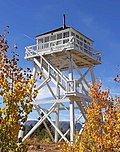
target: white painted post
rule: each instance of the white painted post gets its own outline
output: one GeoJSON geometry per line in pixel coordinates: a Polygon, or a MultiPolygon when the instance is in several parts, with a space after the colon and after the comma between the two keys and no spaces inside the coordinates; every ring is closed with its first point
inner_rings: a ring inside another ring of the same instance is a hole
{"type": "MultiPolygon", "coordinates": [[[[56,111],[55,115],[56,113],[55,120],[55,124],[58,129],[59,129],[59,104],[56,108],[55,113],[56,111]]],[[[55,143],[59,142],[58,141],[59,134],[58,133],[56,129],[55,130],[55,143]]]]}
{"type": "Polygon", "coordinates": [[[95,79],[93,67],[90,67],[90,71],[92,83],[94,86],[95,80],[95,79]]]}
{"type": "Polygon", "coordinates": [[[70,142],[73,143],[74,141],[75,125],[74,120],[74,102],[75,101],[71,100],[70,105],[70,142]]]}
{"type": "Polygon", "coordinates": [[[34,65],[32,74],[35,80],[37,69],[35,62],[34,65]]]}
{"type": "MultiPolygon", "coordinates": [[[[21,139],[22,140],[24,132],[23,130],[23,126],[22,129],[21,127],[18,133],[18,139],[21,139]]],[[[24,126],[25,124],[23,122],[19,122],[21,123],[19,124],[24,126]]]]}
{"type": "MultiPolygon", "coordinates": [[[[58,129],[59,129],[59,103],[58,106],[56,108],[55,115],[56,113],[55,120],[55,124],[58,129]]],[[[56,90],[56,99],[60,99],[60,89],[58,85],[59,79],[58,75],[57,77],[57,81],[56,90]]],[[[58,133],[56,129],[55,130],[55,143],[59,142],[58,141],[59,134],[58,133]]]]}
{"type": "MultiPolygon", "coordinates": [[[[74,141],[75,125],[74,116],[74,101],[71,97],[70,101],[71,99],[70,104],[70,142],[73,143],[74,141]]],[[[69,80],[73,80],[73,71],[72,62],[71,55],[69,55],[69,59],[68,63],[69,69],[69,80]]]]}

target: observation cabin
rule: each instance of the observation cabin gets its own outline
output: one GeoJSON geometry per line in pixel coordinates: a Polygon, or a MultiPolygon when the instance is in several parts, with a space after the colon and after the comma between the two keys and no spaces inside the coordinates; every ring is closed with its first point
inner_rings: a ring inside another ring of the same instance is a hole
{"type": "Polygon", "coordinates": [[[74,61],[75,61],[77,66],[81,68],[83,68],[93,65],[101,64],[101,53],[99,52],[94,48],[93,47],[93,40],[92,40],[78,31],[73,28],[73,27],[64,26],[36,36],[36,45],[34,45],[26,47],[26,54],[25,59],[31,59],[31,57],[35,57],[40,56],[37,54],[41,54],[55,66],[59,68],[60,66],[62,71],[68,69],[68,65],[66,61],[66,64],[62,67],[61,68],[61,63],[66,60],[66,54],[70,52],[74,61]],[[28,49],[30,52],[29,54],[27,51],[28,49]]]}
{"type": "MultiPolygon", "coordinates": [[[[31,135],[37,128],[37,127],[43,123],[45,123],[44,120],[47,118],[55,130],[55,136],[53,137],[49,129],[46,124],[44,124],[50,136],[51,140],[57,142],[63,139],[64,141],[74,143],[75,125],[79,120],[81,127],[79,134],[80,135],[84,127],[84,123],[86,120],[86,112],[85,107],[88,107],[91,100],[88,91],[89,86],[88,82],[90,81],[93,85],[95,81],[94,70],[93,70],[96,65],[101,64],[101,53],[93,47],[93,40],[92,40],[72,27],[66,26],[65,21],[65,14],[64,16],[63,21],[63,26],[59,28],[52,30],[36,36],[36,44],[31,46],[26,47],[25,59],[32,61],[34,64],[33,75],[37,82],[36,90],[40,93],[41,89],[46,86],[50,93],[53,100],[48,100],[36,101],[38,100],[33,101],[34,108],[38,113],[40,119],[37,124],[33,127],[23,139],[23,141],[31,135]],[[59,124],[60,120],[60,113],[63,109],[69,112],[69,117],[70,127],[64,134],[60,128],[59,124]],[[49,109],[42,108],[42,104],[52,104],[51,108],[49,109]],[[55,114],[55,123],[50,118],[51,112],[55,114]],[[40,80],[38,79],[38,75],[42,73],[43,79],[40,80]],[[80,113],[77,119],[75,113],[77,109],[80,113]],[[68,132],[70,137],[68,139],[67,137],[68,132]],[[87,81],[88,76],[90,80],[87,81]],[[67,104],[63,103],[67,102],[67,104]]],[[[47,95],[47,90],[46,93],[47,95]]]]}

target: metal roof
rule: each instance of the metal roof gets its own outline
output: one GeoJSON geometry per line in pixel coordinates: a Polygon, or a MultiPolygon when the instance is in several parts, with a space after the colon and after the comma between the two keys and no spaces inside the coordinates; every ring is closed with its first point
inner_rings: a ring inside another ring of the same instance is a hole
{"type": "Polygon", "coordinates": [[[60,31],[71,28],[66,26],[65,28],[62,27],[49,31],[39,35],[35,36],[36,37],[42,36],[47,34],[56,32],[60,31]]]}
{"type": "Polygon", "coordinates": [[[44,36],[44,35],[56,32],[61,31],[66,29],[70,29],[71,28],[77,32],[91,41],[94,42],[94,41],[83,34],[71,27],[67,26],[66,27],[62,27],[49,31],[39,35],[35,36],[35,38],[39,37],[40,36],[44,36]]]}

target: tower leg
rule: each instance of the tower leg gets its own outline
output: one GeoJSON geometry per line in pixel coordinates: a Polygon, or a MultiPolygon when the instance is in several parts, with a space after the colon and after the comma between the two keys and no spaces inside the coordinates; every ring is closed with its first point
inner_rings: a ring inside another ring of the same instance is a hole
{"type": "MultiPolygon", "coordinates": [[[[55,124],[58,129],[59,129],[59,104],[56,109],[56,114],[55,112],[56,115],[55,120],[55,124]]],[[[58,133],[56,129],[55,130],[55,143],[59,142],[58,141],[59,134],[58,133]]]]}
{"type": "MultiPolygon", "coordinates": [[[[55,119],[55,124],[58,129],[59,129],[59,103],[57,107],[56,106],[55,116],[56,114],[55,119]]],[[[58,85],[59,77],[57,77],[57,81],[56,92],[56,99],[60,99],[60,89],[58,85]]],[[[59,142],[58,141],[59,135],[56,129],[55,130],[55,143],[59,142]]]]}
{"type": "Polygon", "coordinates": [[[74,120],[74,102],[75,101],[71,100],[70,105],[70,142],[73,143],[74,141],[75,125],[74,120]]]}
{"type": "MultiPolygon", "coordinates": [[[[71,97],[70,101],[71,99],[70,104],[70,142],[73,143],[74,141],[75,125],[74,116],[74,101],[71,97]]],[[[68,65],[69,67],[69,80],[73,80],[73,71],[72,62],[71,55],[69,55],[68,65]]]]}
{"type": "MultiPolygon", "coordinates": [[[[18,136],[19,137],[17,138],[22,140],[24,134],[23,127],[19,130],[18,136]]],[[[23,126],[26,125],[22,122],[19,123],[23,126]]]]}
{"type": "Polygon", "coordinates": [[[91,67],[90,70],[91,78],[93,86],[95,82],[95,79],[93,67],[91,67]]]}

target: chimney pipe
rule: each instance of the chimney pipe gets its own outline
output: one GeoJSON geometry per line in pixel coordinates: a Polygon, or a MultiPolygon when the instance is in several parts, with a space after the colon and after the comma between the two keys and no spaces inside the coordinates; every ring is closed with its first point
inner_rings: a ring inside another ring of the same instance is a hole
{"type": "Polygon", "coordinates": [[[63,18],[63,27],[65,30],[66,26],[66,17],[64,13],[63,18]]]}

